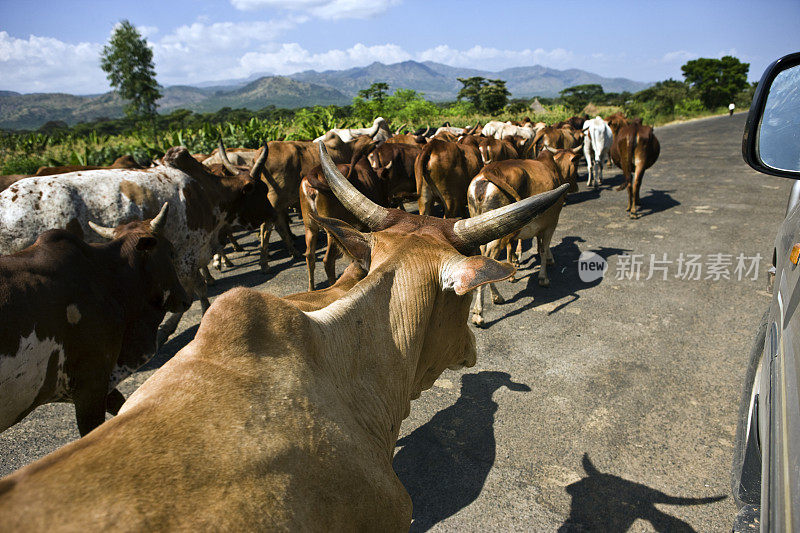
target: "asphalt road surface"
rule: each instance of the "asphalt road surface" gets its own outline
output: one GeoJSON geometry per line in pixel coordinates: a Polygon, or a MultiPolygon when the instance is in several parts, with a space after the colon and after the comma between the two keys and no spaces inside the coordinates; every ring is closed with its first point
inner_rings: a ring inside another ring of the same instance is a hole
{"type": "MultiPolygon", "coordinates": [[[[736,414],[750,341],[769,299],[764,289],[774,236],[782,218],[791,185],[789,180],[759,175],[744,165],[740,153],[743,114],[657,128],[662,157],[643,177],[641,219],[629,220],[624,210],[627,193],[611,189],[623,180],[618,169],[606,169],[604,185],[596,193],[585,186],[568,200],[552,242],[556,266],[550,270],[551,288],[540,288],[536,280],[538,260],[526,249],[519,282],[498,285],[508,303],[485,308],[486,329],[477,331],[478,365],[463,372],[446,371],[433,387],[412,404],[411,416],[404,422],[394,461],[395,470],[414,500],[414,531],[524,530],[529,531],[729,531],[735,512],[728,483],[736,414]],[[606,277],[585,283],[578,275],[578,257],[589,250],[609,261],[606,277]]],[[[78,438],[72,405],[41,406],[25,420],[0,435],[0,474],[6,474],[78,438]]],[[[289,261],[284,250],[277,246],[269,276],[258,273],[252,239],[244,254],[230,254],[237,267],[222,274],[212,295],[238,285],[255,286],[282,296],[306,289],[305,265],[289,261]]],[[[181,323],[179,334],[165,345],[160,356],[120,386],[126,397],[193,337],[200,316],[197,303],[181,323]]],[[[302,250],[301,223],[293,224],[297,244],[302,250]]],[[[318,263],[317,281],[325,274],[318,263]]]]}

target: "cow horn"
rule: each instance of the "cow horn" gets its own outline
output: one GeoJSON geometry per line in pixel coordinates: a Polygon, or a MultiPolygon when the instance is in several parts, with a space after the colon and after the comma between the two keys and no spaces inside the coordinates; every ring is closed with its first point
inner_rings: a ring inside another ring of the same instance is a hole
{"type": "Polygon", "coordinates": [[[100,236],[107,239],[113,240],[115,237],[114,232],[114,228],[112,228],[101,226],[91,221],[88,221],[88,224],[92,230],[93,230],[100,236]]]}
{"type": "Polygon", "coordinates": [[[525,226],[535,217],[549,208],[565,195],[570,185],[564,184],[557,188],[487,212],[478,216],[456,221],[453,229],[455,234],[461,241],[461,245],[457,247],[462,251],[470,251],[479,246],[513,233],[525,226]]]}
{"type": "Polygon", "coordinates": [[[407,124],[408,123],[404,123],[395,131],[395,135],[399,135],[403,129],[407,124]]]}
{"type": "Polygon", "coordinates": [[[580,146],[575,147],[572,149],[570,151],[575,154],[579,154],[583,149],[583,146],[579,145],[580,146]]]}
{"type": "Polygon", "coordinates": [[[169,210],[169,202],[165,202],[157,215],[151,220],[150,224],[151,232],[155,235],[159,235],[162,231],[166,223],[166,216],[169,210]]]}
{"type": "Polygon", "coordinates": [[[227,153],[224,146],[221,137],[218,144],[219,153],[222,164],[228,172],[235,176],[240,172],[232,164],[228,158],[227,153]]]}
{"type": "Polygon", "coordinates": [[[345,208],[353,214],[371,230],[381,229],[388,214],[388,210],[374,203],[358,191],[341,173],[331,159],[323,143],[319,143],[320,160],[323,171],[331,190],[345,208]]]}
{"type": "Polygon", "coordinates": [[[430,126],[428,126],[424,132],[422,133],[422,137],[423,136],[427,137],[430,131],[430,126]]]}
{"type": "Polygon", "coordinates": [[[373,138],[378,132],[380,128],[380,124],[385,120],[381,117],[377,117],[374,121],[372,126],[369,130],[368,129],[366,134],[371,138],[373,138]]]}
{"type": "Polygon", "coordinates": [[[266,139],[263,144],[263,149],[262,153],[256,161],[250,172],[251,178],[255,179],[259,179],[259,176],[263,169],[265,165],[266,160],[268,156],[268,145],[266,139]]]}
{"type": "Polygon", "coordinates": [[[557,153],[558,151],[558,150],[550,146],[545,144],[544,147],[547,150],[553,153],[557,153]]]}

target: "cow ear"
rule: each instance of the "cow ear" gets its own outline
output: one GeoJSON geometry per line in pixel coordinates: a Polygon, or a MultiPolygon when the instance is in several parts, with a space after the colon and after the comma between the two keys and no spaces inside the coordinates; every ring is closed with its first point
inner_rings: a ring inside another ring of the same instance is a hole
{"type": "Polygon", "coordinates": [[[486,283],[501,281],[510,277],[515,273],[516,268],[507,262],[499,262],[493,259],[482,256],[476,256],[464,257],[459,254],[449,261],[445,263],[442,269],[442,284],[445,289],[452,289],[459,295],[463,295],[486,283]]]}
{"type": "Polygon", "coordinates": [[[311,217],[332,237],[345,253],[360,264],[365,270],[369,270],[371,254],[371,238],[369,234],[362,233],[346,223],[337,219],[327,218],[312,214],[311,217]]]}
{"type": "Polygon", "coordinates": [[[146,251],[151,250],[155,248],[158,242],[156,238],[151,236],[144,236],[138,238],[136,245],[136,249],[140,251],[146,251]]]}

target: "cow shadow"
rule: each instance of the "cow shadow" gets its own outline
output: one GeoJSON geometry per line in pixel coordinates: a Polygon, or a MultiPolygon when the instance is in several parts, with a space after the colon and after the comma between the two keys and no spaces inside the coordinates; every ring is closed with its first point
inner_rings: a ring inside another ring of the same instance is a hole
{"type": "Polygon", "coordinates": [[[413,521],[410,532],[423,532],[467,506],[479,496],[495,460],[496,446],[493,423],[498,404],[491,398],[494,392],[504,386],[513,391],[526,392],[531,390],[529,386],[512,381],[508,372],[483,371],[475,374],[462,375],[461,395],[455,404],[435,414],[431,420],[397,442],[397,446],[402,447],[394,457],[393,468],[411,497],[413,504],[413,521]]]}
{"type": "Polygon", "coordinates": [[[194,339],[199,327],[199,323],[188,328],[177,335],[170,337],[164,345],[160,346],[155,356],[147,363],[138,369],[137,372],[141,372],[158,369],[168,361],[179,351],[194,339]]]}
{"type": "Polygon", "coordinates": [[[628,531],[636,520],[644,520],[649,522],[654,530],[660,532],[694,532],[695,530],[687,523],[658,509],[655,504],[687,506],[709,504],[725,499],[725,495],[700,498],[670,496],[650,487],[610,474],[600,472],[592,463],[587,453],[583,454],[582,463],[586,477],[566,487],[566,492],[572,497],[570,515],[557,531],[561,533],[593,531],[601,532],[614,531],[628,531]]]}
{"type": "Polygon", "coordinates": [[[673,190],[664,190],[650,189],[647,195],[640,198],[640,206],[639,217],[649,216],[675,207],[682,204],[673,198],[670,193],[676,192],[673,190]],[[643,213],[640,209],[644,209],[643,213]]]}
{"type": "MultiPolygon", "coordinates": [[[[538,272],[534,270],[535,265],[540,265],[538,254],[533,254],[531,248],[522,255],[531,254],[523,263],[515,283],[502,283],[497,286],[501,293],[524,282],[526,286],[507,299],[504,304],[491,306],[495,313],[504,305],[516,302],[524,298],[531,298],[531,301],[520,307],[486,322],[483,327],[488,328],[506,318],[513,317],[533,308],[568,298],[546,313],[552,315],[578,300],[581,291],[595,287],[603,281],[603,277],[587,282],[581,280],[578,271],[578,262],[581,252],[577,244],[586,241],[579,236],[565,236],[558,245],[551,247],[556,264],[548,266],[548,275],[550,279],[550,286],[546,288],[538,286],[538,272]]],[[[632,251],[628,249],[612,247],[600,247],[589,250],[607,261],[612,256],[632,251]]],[[[486,294],[485,301],[491,299],[486,294]]]]}

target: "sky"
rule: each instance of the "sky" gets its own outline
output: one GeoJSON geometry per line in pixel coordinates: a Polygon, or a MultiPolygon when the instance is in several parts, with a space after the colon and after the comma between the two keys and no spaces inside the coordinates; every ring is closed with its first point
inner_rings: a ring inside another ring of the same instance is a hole
{"type": "Polygon", "coordinates": [[[800,49],[800,0],[750,1],[623,1],[457,0],[41,0],[0,0],[0,91],[96,94],[110,90],[98,58],[116,23],[125,18],[135,25],[152,46],[158,82],[164,86],[243,78],[260,73],[285,75],[304,70],[335,70],[363,66],[378,61],[389,64],[407,60],[433,61],[449,65],[495,71],[518,66],[541,65],[558,69],[578,68],[609,77],[623,77],[639,81],[682,79],[680,66],[692,58],[731,55],[751,64],[749,78],[755,82],[773,59],[800,49]]]}

